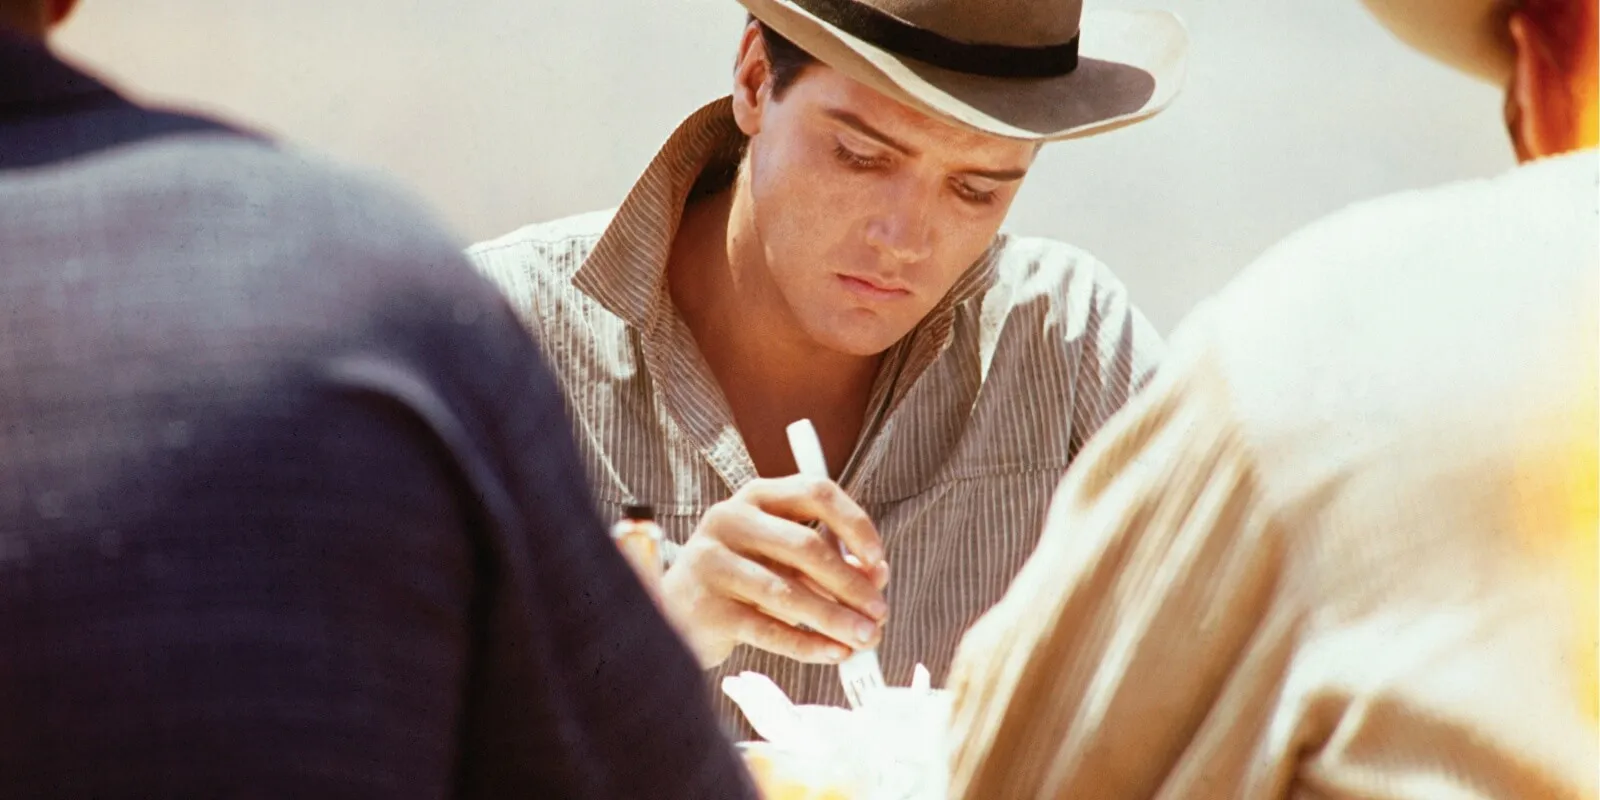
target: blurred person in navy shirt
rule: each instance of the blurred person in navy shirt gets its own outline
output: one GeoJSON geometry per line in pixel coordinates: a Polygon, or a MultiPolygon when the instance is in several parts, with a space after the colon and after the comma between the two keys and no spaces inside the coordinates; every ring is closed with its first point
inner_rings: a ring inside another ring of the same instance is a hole
{"type": "Polygon", "coordinates": [[[697,664],[666,624],[595,517],[558,392],[514,314],[425,213],[381,187],[210,119],[142,108],[53,56],[43,36],[71,10],[72,0],[0,0],[0,642],[0,797],[370,797],[711,798],[748,796],[748,778],[712,717],[697,664]]]}

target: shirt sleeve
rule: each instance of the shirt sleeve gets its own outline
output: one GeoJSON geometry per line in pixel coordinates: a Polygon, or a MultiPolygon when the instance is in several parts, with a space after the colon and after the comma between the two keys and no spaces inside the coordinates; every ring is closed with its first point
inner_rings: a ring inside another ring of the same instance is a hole
{"type": "MultiPolygon", "coordinates": [[[[1043,797],[1150,797],[1160,790],[1267,614],[1280,550],[1272,519],[1264,510],[1244,446],[1229,425],[1222,393],[1210,385],[1202,364],[1164,374],[1091,442],[1059,487],[1039,547],[1005,596],[964,638],[948,684],[955,694],[952,798],[1043,797]]],[[[1125,312],[1114,336],[1125,364],[1132,351],[1136,322],[1125,312]]],[[[1206,786],[1208,796],[1241,796],[1221,779],[1206,786]]],[[[1130,371],[1118,379],[1125,391],[1133,382],[1130,371]]]]}
{"type": "Polygon", "coordinates": [[[1150,382],[1164,353],[1163,339],[1141,312],[1131,303],[1125,286],[1103,265],[1096,262],[1094,289],[1084,330],[1074,382],[1075,399],[1073,412],[1072,451],[1076,454],[1100,428],[1150,382]]]}

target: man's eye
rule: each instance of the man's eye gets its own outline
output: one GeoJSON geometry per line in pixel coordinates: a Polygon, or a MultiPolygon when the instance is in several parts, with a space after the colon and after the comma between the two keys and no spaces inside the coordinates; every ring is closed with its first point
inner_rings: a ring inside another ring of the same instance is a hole
{"type": "Polygon", "coordinates": [[[867,157],[858,154],[841,145],[836,145],[834,149],[835,156],[843,163],[853,168],[863,170],[871,169],[881,165],[881,159],[867,157]]]}
{"type": "Polygon", "coordinates": [[[985,205],[994,202],[997,193],[992,190],[978,190],[963,181],[958,180],[953,182],[957,194],[963,199],[976,205],[985,205]]]}

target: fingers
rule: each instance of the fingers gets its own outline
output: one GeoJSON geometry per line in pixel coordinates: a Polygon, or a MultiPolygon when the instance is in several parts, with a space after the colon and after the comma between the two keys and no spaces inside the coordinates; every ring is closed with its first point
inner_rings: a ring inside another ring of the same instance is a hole
{"type": "Polygon", "coordinates": [[[727,562],[724,571],[712,579],[724,589],[725,596],[735,599],[791,626],[804,626],[839,643],[854,648],[873,646],[880,637],[881,627],[877,622],[815,592],[796,576],[790,576],[748,559],[735,559],[727,562]]]}
{"type": "Polygon", "coordinates": [[[880,539],[868,515],[833,482],[794,475],[788,478],[755,481],[707,511],[663,579],[663,605],[706,666],[722,662],[739,642],[810,663],[838,663],[854,649],[877,646],[889,608],[881,592],[889,577],[880,539]],[[839,536],[856,558],[841,555],[837,541],[801,521],[819,520],[839,536]]]}
{"type": "Polygon", "coordinates": [[[751,514],[742,526],[738,544],[730,544],[747,554],[794,571],[814,582],[827,595],[879,622],[888,614],[887,604],[874,580],[876,576],[849,565],[832,543],[819,532],[792,521],[760,512],[751,514]]]}
{"type": "Polygon", "coordinates": [[[822,664],[838,664],[850,655],[850,650],[832,639],[814,632],[804,631],[749,606],[731,602],[724,612],[727,626],[734,631],[739,640],[762,650],[779,654],[803,663],[822,664]]]}
{"type": "Polygon", "coordinates": [[[747,484],[738,492],[755,506],[770,513],[793,520],[816,520],[825,525],[866,568],[874,567],[883,560],[884,552],[882,543],[875,526],[866,512],[836,484],[829,480],[800,475],[774,479],[758,479],[747,484]]]}

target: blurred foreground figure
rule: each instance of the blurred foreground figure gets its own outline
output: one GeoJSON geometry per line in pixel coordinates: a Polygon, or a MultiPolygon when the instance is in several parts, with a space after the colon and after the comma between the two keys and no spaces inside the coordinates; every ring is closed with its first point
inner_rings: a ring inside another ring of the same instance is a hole
{"type": "Polygon", "coordinates": [[[950,682],[957,695],[953,798],[1594,798],[1599,754],[1595,702],[1596,532],[1597,193],[1595,1],[1528,0],[1520,4],[1371,0],[1372,9],[1405,41],[1508,86],[1508,122],[1523,165],[1503,176],[1376,200],[1331,216],[1283,242],[1183,325],[1150,389],[1091,442],[1060,488],[1040,548],[1001,602],[965,638],[950,682]]]}
{"type": "Polygon", "coordinates": [[[713,721],[699,671],[595,520],[556,388],[510,308],[426,216],[386,192],[203,119],[143,110],[54,58],[38,39],[71,2],[0,2],[0,797],[720,798],[745,796],[747,777],[713,721]]]}

